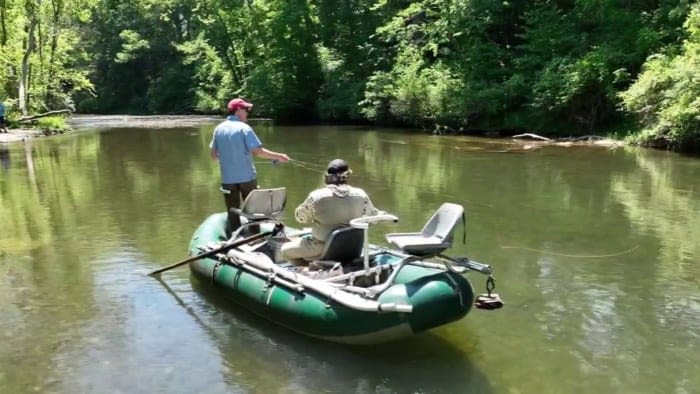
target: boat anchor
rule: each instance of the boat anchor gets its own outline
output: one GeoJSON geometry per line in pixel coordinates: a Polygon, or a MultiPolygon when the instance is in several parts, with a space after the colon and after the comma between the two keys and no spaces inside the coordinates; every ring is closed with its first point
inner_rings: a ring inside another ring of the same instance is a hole
{"type": "Polygon", "coordinates": [[[486,282],[486,287],[487,293],[478,295],[476,298],[474,304],[477,309],[491,310],[499,309],[505,305],[497,293],[493,293],[493,290],[495,290],[495,278],[490,274],[486,282]]]}

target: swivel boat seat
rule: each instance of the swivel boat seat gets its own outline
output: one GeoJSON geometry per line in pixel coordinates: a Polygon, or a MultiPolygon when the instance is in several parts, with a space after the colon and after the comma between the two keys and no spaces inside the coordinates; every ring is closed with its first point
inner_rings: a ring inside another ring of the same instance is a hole
{"type": "Polygon", "coordinates": [[[266,221],[278,221],[279,218],[286,204],[286,188],[282,187],[281,188],[265,189],[256,189],[250,192],[242,204],[240,208],[232,208],[231,210],[241,216],[242,226],[232,234],[232,239],[236,238],[246,229],[253,225],[256,225],[266,221]]]}
{"type": "Polygon", "coordinates": [[[464,209],[461,205],[450,203],[443,203],[428,221],[420,232],[408,233],[391,233],[385,235],[386,241],[392,245],[400,249],[405,253],[417,256],[433,256],[438,255],[451,246],[454,232],[460,220],[465,221],[464,216],[464,209]]]}

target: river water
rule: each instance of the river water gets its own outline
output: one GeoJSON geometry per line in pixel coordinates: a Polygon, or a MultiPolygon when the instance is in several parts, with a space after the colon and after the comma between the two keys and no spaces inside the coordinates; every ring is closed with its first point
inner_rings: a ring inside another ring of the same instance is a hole
{"type": "MultiPolygon", "coordinates": [[[[552,147],[518,153],[508,141],[420,134],[360,127],[280,127],[266,121],[252,122],[266,147],[288,153],[298,164],[275,165],[259,159],[257,166],[261,187],[288,187],[287,219],[309,191],[322,183],[319,171],[334,157],[347,159],[354,171],[352,183],[365,189],[378,207],[400,216],[400,223],[373,226],[370,240],[382,244],[384,232],[417,231],[442,202],[461,203],[467,210],[466,244],[461,243],[461,228],[449,254],[492,264],[505,307],[498,311],[473,311],[463,320],[398,343],[368,347],[343,346],[302,337],[249,314],[191,281],[186,266],[163,274],[161,283],[145,273],[184,258],[191,233],[206,216],[225,207],[218,186],[218,168],[207,153],[215,118],[77,118],[75,133],[0,146],[0,392],[113,393],[321,393],[692,393],[700,387],[700,160],[665,152],[632,148],[552,147]]],[[[478,291],[484,289],[484,276],[468,274],[478,291]]]]}

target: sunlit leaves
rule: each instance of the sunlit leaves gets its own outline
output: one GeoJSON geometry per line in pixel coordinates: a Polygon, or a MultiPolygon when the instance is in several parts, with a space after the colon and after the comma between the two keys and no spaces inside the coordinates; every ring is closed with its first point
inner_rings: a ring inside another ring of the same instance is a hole
{"type": "Polygon", "coordinates": [[[20,1],[5,0],[0,3],[0,97],[12,103],[11,112],[17,111],[24,101],[27,112],[69,108],[73,107],[72,95],[79,91],[89,91],[93,85],[86,77],[87,71],[81,62],[85,57],[85,47],[78,27],[79,21],[89,21],[93,0],[66,0],[20,1]]]}
{"type": "Polygon", "coordinates": [[[658,55],[650,57],[638,79],[629,89],[621,94],[626,109],[637,114],[645,128],[638,138],[640,142],[682,148],[700,148],[700,6],[695,6],[684,25],[688,33],[688,39],[684,42],[682,54],[676,55],[658,55]]]}
{"type": "Polygon", "coordinates": [[[126,29],[118,34],[122,41],[122,49],[116,55],[115,62],[120,63],[126,63],[134,59],[138,56],[139,51],[145,50],[151,48],[147,40],[141,38],[138,32],[126,29]]]}
{"type": "Polygon", "coordinates": [[[189,41],[176,45],[177,49],[184,54],[183,64],[193,66],[194,70],[193,80],[196,82],[194,108],[203,112],[216,111],[226,99],[236,93],[229,90],[235,85],[232,82],[231,74],[227,72],[224,62],[217,52],[204,38],[203,33],[194,40],[189,41]]]}
{"type": "MultiPolygon", "coordinates": [[[[6,26],[0,37],[0,89],[11,97],[18,89],[18,69],[26,49],[28,24],[36,14],[41,27],[33,36],[38,47],[29,53],[30,84],[28,94],[34,108],[54,108],[76,100],[80,110],[88,112],[220,112],[228,98],[239,94],[255,101],[257,114],[292,121],[373,121],[415,126],[444,121],[454,127],[522,129],[570,134],[593,132],[622,121],[629,110],[639,114],[647,126],[661,119],[661,100],[639,99],[654,104],[621,106],[619,92],[634,83],[648,55],[661,53],[669,59],[660,65],[650,58],[646,70],[665,68],[682,52],[676,73],[659,73],[648,82],[643,76],[629,92],[639,91],[641,86],[670,90],[664,113],[688,127],[694,127],[691,107],[696,92],[692,81],[677,76],[684,67],[693,75],[692,45],[681,46],[684,33],[696,44],[700,35],[696,15],[687,19],[684,32],[681,25],[689,11],[688,2],[629,2],[590,0],[579,1],[407,0],[201,0],[50,0],[24,2],[7,0],[1,14],[6,26]]],[[[666,122],[665,139],[680,134],[666,122]]]]}

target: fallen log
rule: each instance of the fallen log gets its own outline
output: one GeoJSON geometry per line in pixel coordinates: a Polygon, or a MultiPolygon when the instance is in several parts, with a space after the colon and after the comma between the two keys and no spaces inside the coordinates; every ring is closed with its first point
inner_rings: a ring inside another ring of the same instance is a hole
{"type": "Polygon", "coordinates": [[[549,138],[540,136],[536,134],[529,133],[526,133],[522,134],[518,134],[511,137],[515,139],[520,138],[527,138],[544,141],[553,141],[549,138]]]}
{"type": "Polygon", "coordinates": [[[44,117],[53,115],[64,114],[70,114],[72,111],[68,109],[65,109],[61,110],[55,110],[44,113],[26,117],[22,117],[16,120],[19,121],[17,122],[23,123],[27,122],[44,117]]]}

